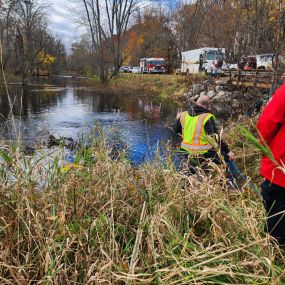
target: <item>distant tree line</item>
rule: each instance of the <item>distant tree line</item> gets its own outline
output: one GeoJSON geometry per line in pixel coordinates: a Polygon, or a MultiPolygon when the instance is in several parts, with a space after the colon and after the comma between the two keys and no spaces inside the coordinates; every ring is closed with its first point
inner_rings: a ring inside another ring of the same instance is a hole
{"type": "Polygon", "coordinates": [[[249,55],[265,53],[272,53],[279,54],[285,52],[285,0],[212,0],[180,1],[168,8],[167,2],[161,1],[159,6],[155,0],[152,5],[144,5],[145,1],[135,0],[81,0],[78,6],[82,8],[80,15],[82,23],[86,28],[86,35],[79,41],[73,44],[71,50],[69,58],[69,65],[70,69],[79,73],[88,72],[98,74],[102,81],[108,81],[111,77],[116,76],[121,65],[128,65],[137,66],[141,57],[164,57],[168,64],[169,72],[179,66],[180,56],[182,51],[203,47],[211,47],[226,48],[228,60],[236,61],[243,55],[249,55]]]}
{"type": "Polygon", "coordinates": [[[47,7],[43,5],[41,1],[31,0],[0,0],[0,39],[1,63],[4,71],[9,71],[21,77],[24,84],[31,75],[39,75],[42,73],[56,73],[65,68],[66,62],[66,52],[64,46],[61,41],[57,39],[48,31],[47,24],[47,7]]]}

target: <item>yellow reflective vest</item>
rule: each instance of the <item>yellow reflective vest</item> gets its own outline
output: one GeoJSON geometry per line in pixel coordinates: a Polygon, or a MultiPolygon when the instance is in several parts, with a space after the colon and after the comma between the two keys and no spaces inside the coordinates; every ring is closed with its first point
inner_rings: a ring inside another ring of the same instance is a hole
{"type": "Polygon", "coordinates": [[[212,148],[212,144],[210,144],[209,137],[206,133],[204,127],[206,123],[211,117],[215,118],[213,114],[207,113],[203,113],[199,115],[195,116],[190,116],[187,111],[183,112],[180,118],[180,122],[182,127],[182,138],[181,148],[185,150],[190,153],[194,153],[203,154],[207,152],[208,150],[212,148]]]}

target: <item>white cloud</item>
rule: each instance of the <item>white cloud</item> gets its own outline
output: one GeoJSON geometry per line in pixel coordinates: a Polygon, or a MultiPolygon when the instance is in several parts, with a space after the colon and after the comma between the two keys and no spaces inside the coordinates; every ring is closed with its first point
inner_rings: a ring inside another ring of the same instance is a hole
{"type": "Polygon", "coordinates": [[[52,33],[61,39],[65,45],[68,50],[72,43],[80,38],[80,36],[83,32],[83,29],[78,26],[75,21],[72,17],[70,10],[74,9],[74,5],[71,1],[65,0],[50,0],[49,17],[49,23],[50,21],[49,28],[52,33]]]}

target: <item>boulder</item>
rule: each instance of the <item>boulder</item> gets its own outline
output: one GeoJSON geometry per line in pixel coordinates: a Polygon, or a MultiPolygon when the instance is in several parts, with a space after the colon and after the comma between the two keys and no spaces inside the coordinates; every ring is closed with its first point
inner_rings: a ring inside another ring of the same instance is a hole
{"type": "Polygon", "coordinates": [[[187,99],[191,99],[189,98],[193,97],[193,93],[190,91],[191,92],[186,92],[181,96],[187,99]]]}
{"type": "Polygon", "coordinates": [[[203,88],[204,90],[208,90],[209,86],[213,83],[212,82],[211,80],[206,80],[202,82],[203,86],[203,88]]]}
{"type": "Polygon", "coordinates": [[[186,97],[190,98],[194,95],[193,92],[190,91],[186,93],[186,97]]]}
{"type": "Polygon", "coordinates": [[[223,91],[224,90],[224,86],[218,85],[216,87],[216,92],[223,91]]]}
{"type": "Polygon", "coordinates": [[[216,92],[215,94],[214,90],[210,90],[207,92],[207,96],[211,99],[215,97],[216,96],[216,92]]]}
{"type": "Polygon", "coordinates": [[[240,92],[236,91],[233,91],[232,94],[232,98],[235,99],[241,98],[242,94],[241,96],[240,92]]]}
{"type": "Polygon", "coordinates": [[[235,109],[239,108],[240,104],[240,103],[237,99],[233,99],[232,102],[232,107],[235,109]]]}
{"type": "Polygon", "coordinates": [[[224,80],[220,79],[218,80],[217,81],[216,79],[215,84],[221,86],[226,86],[224,85],[228,84],[228,80],[222,79],[224,80]]]}
{"type": "Polygon", "coordinates": [[[223,117],[223,118],[231,114],[231,108],[230,104],[219,101],[215,101],[214,103],[213,101],[213,106],[214,112],[216,116],[223,117]]]}
{"type": "Polygon", "coordinates": [[[201,92],[202,90],[203,92],[203,86],[202,88],[201,84],[194,84],[192,87],[192,93],[196,95],[196,94],[200,94],[201,92]]]}
{"type": "Polygon", "coordinates": [[[218,91],[215,98],[218,99],[216,98],[223,99],[226,95],[227,97],[227,92],[223,91],[219,91],[219,93],[218,91]]]}
{"type": "Polygon", "coordinates": [[[196,101],[200,96],[200,94],[196,94],[198,95],[194,95],[193,99],[196,101]]]}
{"type": "Polygon", "coordinates": [[[197,95],[195,94],[199,94],[204,91],[207,91],[209,84],[209,82],[207,81],[203,81],[205,82],[202,82],[198,84],[193,84],[191,89],[193,93],[193,94],[197,95]]]}
{"type": "Polygon", "coordinates": [[[231,95],[232,94],[226,93],[223,98],[223,100],[222,98],[223,102],[227,103],[231,103],[232,100],[231,95]]]}

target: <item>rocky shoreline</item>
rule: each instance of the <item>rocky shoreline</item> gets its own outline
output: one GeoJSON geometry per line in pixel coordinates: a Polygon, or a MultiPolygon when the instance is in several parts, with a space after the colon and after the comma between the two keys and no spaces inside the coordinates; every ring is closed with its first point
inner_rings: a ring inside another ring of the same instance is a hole
{"type": "Polygon", "coordinates": [[[250,87],[245,87],[237,86],[230,84],[229,79],[221,79],[215,80],[209,79],[192,85],[188,92],[184,93],[180,99],[187,103],[192,103],[196,101],[200,96],[205,95],[211,97],[212,109],[216,116],[223,119],[227,119],[231,117],[236,117],[245,114],[257,104],[271,91],[267,89],[261,89],[250,87]]]}

